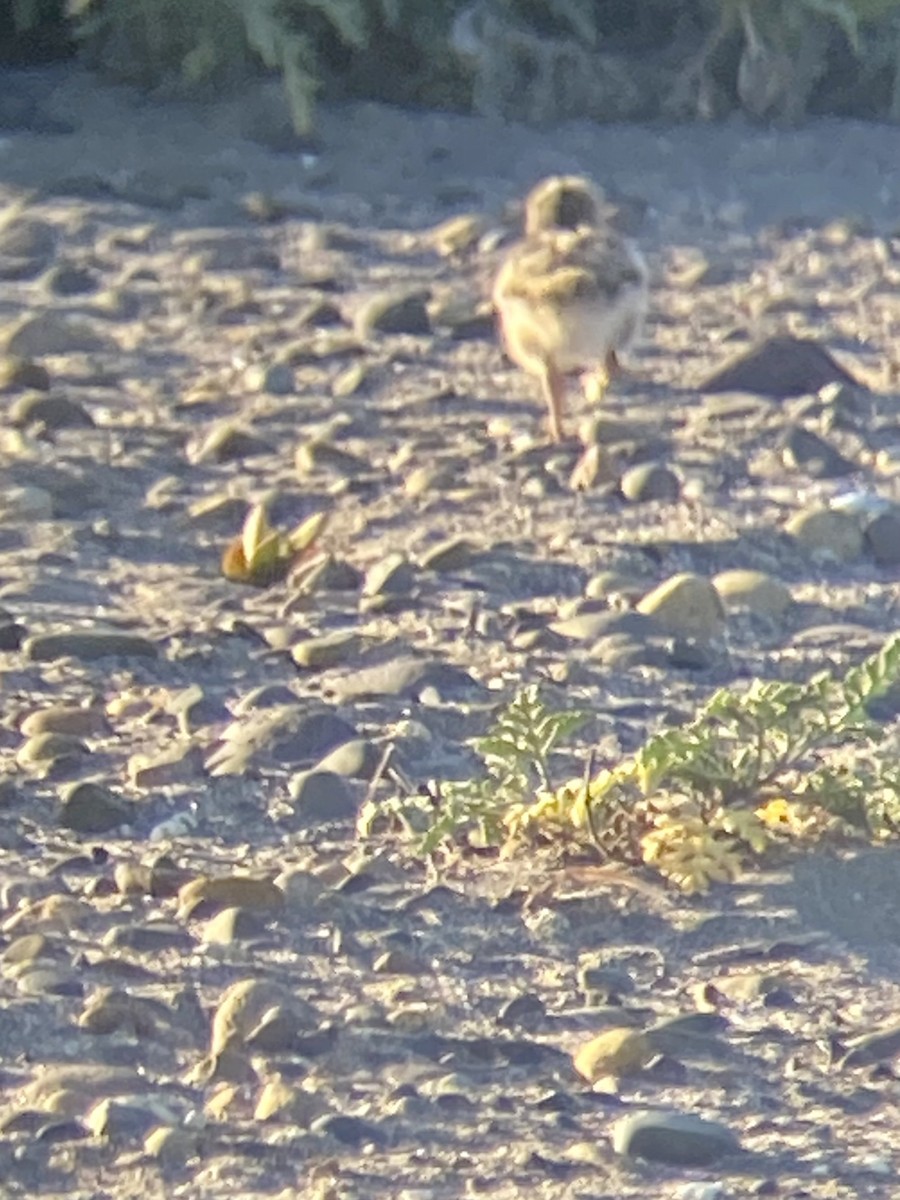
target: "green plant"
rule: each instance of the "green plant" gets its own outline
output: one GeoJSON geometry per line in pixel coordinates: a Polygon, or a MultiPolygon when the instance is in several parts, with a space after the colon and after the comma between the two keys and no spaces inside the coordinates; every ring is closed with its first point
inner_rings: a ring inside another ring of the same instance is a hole
{"type": "Polygon", "coordinates": [[[223,552],[221,563],[222,574],[231,581],[266,587],[287,577],[292,569],[312,553],[329,520],[329,512],[323,511],[312,515],[287,534],[270,526],[266,505],[261,503],[251,508],[246,517],[241,532],[230,541],[223,552]]]}
{"type": "Polygon", "coordinates": [[[369,834],[380,815],[395,816],[425,855],[448,843],[494,845],[507,854],[536,841],[584,851],[592,846],[606,859],[648,864],[685,891],[703,891],[713,882],[733,878],[749,854],[760,853],[782,836],[809,838],[838,830],[880,839],[900,830],[900,767],[873,753],[886,731],[867,714],[872,702],[900,683],[900,634],[842,678],[823,671],[806,683],[754,681],[744,692],[721,688],[687,724],[652,735],[634,755],[595,773],[590,756],[583,777],[554,787],[550,758],[585,722],[585,713],[548,711],[536,687],[525,688],[500,715],[490,733],[472,743],[484,766],[480,778],[441,785],[430,798],[397,796],[388,806],[372,801],[361,812],[360,833],[369,834]]]}
{"type": "MultiPolygon", "coordinates": [[[[406,27],[421,7],[412,0],[68,0],[68,9],[75,33],[93,60],[115,76],[146,87],[169,83],[189,88],[212,83],[245,71],[254,58],[281,75],[293,123],[298,132],[309,132],[313,122],[315,99],[321,85],[328,48],[338,47],[350,54],[361,53],[385,32],[406,27]]],[[[27,20],[38,8],[41,0],[16,0],[27,20]]],[[[438,0],[431,8],[440,12],[444,5],[438,0]]]]}
{"type": "Polygon", "coordinates": [[[509,811],[530,801],[536,793],[552,792],[552,756],[585,724],[586,714],[576,711],[550,711],[545,705],[537,685],[531,685],[521,690],[501,712],[490,731],[482,738],[473,739],[472,746],[482,763],[482,772],[478,778],[441,783],[430,796],[396,797],[388,807],[373,800],[361,809],[359,829],[363,835],[369,834],[378,818],[386,813],[399,820],[406,831],[415,837],[420,854],[429,855],[446,843],[474,841],[485,846],[505,840],[509,811]]]}
{"type": "Polygon", "coordinates": [[[688,891],[703,890],[713,881],[734,875],[746,851],[761,851],[781,831],[807,835],[840,825],[878,838],[894,831],[900,817],[900,769],[871,755],[885,731],[867,715],[870,704],[900,682],[900,635],[840,679],[824,671],[805,683],[754,681],[743,693],[721,688],[687,724],[653,735],[632,757],[583,781],[573,780],[554,794],[541,797],[512,816],[511,835],[520,840],[551,830],[597,846],[604,855],[641,858],[688,891]]]}

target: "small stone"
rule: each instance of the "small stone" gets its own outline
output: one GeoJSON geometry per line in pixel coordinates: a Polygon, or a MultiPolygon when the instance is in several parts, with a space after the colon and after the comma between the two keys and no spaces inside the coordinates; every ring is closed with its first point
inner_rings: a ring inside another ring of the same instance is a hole
{"type": "Polygon", "coordinates": [[[157,1126],[148,1133],[143,1144],[143,1154],[167,1168],[180,1167],[198,1155],[199,1151],[198,1135],[192,1131],[170,1126],[157,1126]]]}
{"type": "Polygon", "coordinates": [[[267,364],[256,364],[245,373],[245,383],[250,391],[272,395],[292,395],[296,390],[296,382],[294,369],[288,364],[284,363],[267,364]]]}
{"type": "Polygon", "coordinates": [[[343,703],[379,696],[398,696],[421,700],[426,696],[438,702],[456,700],[484,700],[488,694],[486,688],[465,671],[446,663],[402,657],[344,674],[332,682],[331,688],[337,701],[343,703]]]}
{"type": "Polygon", "coordinates": [[[371,468],[367,461],[336,446],[331,442],[317,438],[302,443],[296,452],[295,464],[298,475],[304,482],[310,475],[323,471],[345,479],[354,480],[370,474],[371,468]]]}
{"type": "Polygon", "coordinates": [[[422,335],[432,332],[428,309],[429,291],[421,289],[379,292],[364,303],[355,316],[353,325],[355,334],[361,339],[368,340],[375,334],[399,334],[422,335]]]}
{"type": "Polygon", "coordinates": [[[678,477],[669,467],[658,463],[642,463],[631,468],[622,475],[619,486],[624,497],[632,503],[641,503],[651,501],[675,502],[680,498],[681,486],[678,477]]]}
{"type": "Polygon", "coordinates": [[[842,1069],[864,1068],[882,1064],[892,1064],[900,1054],[900,1026],[894,1026],[866,1033],[850,1039],[844,1044],[845,1052],[839,1057],[838,1066],[842,1069]]]}
{"type": "Polygon", "coordinates": [[[55,956],[54,942],[44,934],[38,933],[21,935],[8,944],[0,956],[0,961],[5,965],[32,962],[39,959],[47,959],[55,956]]]}
{"type": "Polygon", "coordinates": [[[242,941],[258,938],[265,932],[265,926],[258,913],[248,908],[232,906],[224,909],[210,919],[204,929],[201,939],[205,944],[229,945],[242,941]]]}
{"type": "Polygon", "coordinates": [[[68,706],[59,704],[30,713],[21,723],[20,730],[23,735],[30,737],[43,733],[58,733],[76,737],[89,737],[109,732],[109,724],[102,709],[95,707],[68,706]]]}
{"type": "Polygon", "coordinates": [[[406,975],[419,976],[425,971],[424,964],[412,955],[401,949],[392,949],[380,954],[373,963],[372,968],[375,974],[406,975]]]}
{"type": "Polygon", "coordinates": [[[316,771],[334,772],[348,779],[372,779],[382,759],[384,753],[377,745],[365,739],[354,738],[332,750],[316,764],[316,771]]]}
{"type": "Polygon", "coordinates": [[[788,520],[785,527],[788,534],[809,553],[821,559],[842,563],[849,563],[861,557],[864,546],[864,535],[857,520],[846,514],[830,509],[814,508],[797,513],[788,520]]]}
{"type": "Polygon", "coordinates": [[[20,748],[16,756],[17,763],[24,768],[42,770],[59,761],[75,759],[90,753],[86,745],[77,738],[66,734],[42,733],[29,738],[20,748]]]}
{"type": "Polygon", "coordinates": [[[631,603],[635,602],[645,593],[645,584],[639,579],[612,570],[600,572],[589,580],[584,589],[584,595],[587,600],[602,599],[610,600],[616,597],[622,597],[631,603]]]}
{"type": "Polygon", "coordinates": [[[289,782],[288,788],[295,812],[303,826],[356,818],[358,802],[354,791],[342,776],[327,770],[315,769],[294,774],[289,782]]]}
{"type": "Polygon", "coordinates": [[[637,606],[637,612],[654,618],[662,628],[677,636],[707,639],[720,637],[725,630],[725,612],[717,591],[709,580],[695,574],[683,573],[671,577],[641,599],[637,606]]]}
{"type": "Polygon", "coordinates": [[[17,214],[13,205],[0,222],[0,279],[11,280],[32,279],[38,275],[50,264],[56,251],[57,231],[51,223],[17,214]]]}
{"type": "Polygon", "coordinates": [[[360,1118],[341,1114],[327,1114],[313,1121],[311,1128],[313,1133],[329,1135],[342,1145],[360,1147],[370,1144],[381,1146],[386,1144],[387,1138],[384,1132],[377,1126],[360,1118]]]}
{"type": "Polygon", "coordinates": [[[95,423],[88,411],[81,405],[62,396],[41,392],[37,393],[27,393],[19,397],[7,412],[7,419],[14,428],[25,429],[34,425],[40,425],[49,430],[69,428],[93,428],[95,423]]]}
{"type": "Polygon", "coordinates": [[[455,341],[492,339],[496,332],[496,319],[492,304],[476,291],[468,289],[464,291],[448,291],[434,296],[427,306],[432,329],[446,332],[455,341]]]}
{"type": "Polygon", "coordinates": [[[394,552],[375,563],[366,573],[361,593],[365,597],[384,595],[408,595],[416,584],[415,569],[401,552],[394,552]]]}
{"type": "Polygon", "coordinates": [[[365,362],[359,361],[351,364],[336,376],[331,385],[331,391],[333,396],[338,399],[342,399],[354,395],[359,392],[369,377],[370,368],[365,362]]]}
{"type": "Polygon", "coordinates": [[[106,1036],[122,1032],[138,1038],[148,1038],[156,1035],[158,1028],[158,1016],[151,1002],[130,995],[126,992],[108,988],[92,996],[85,1006],[77,1021],[78,1027],[94,1035],[106,1036]]]}
{"type": "Polygon", "coordinates": [[[23,646],[25,657],[32,662],[48,662],[70,657],[86,662],[91,662],[109,656],[124,658],[141,657],[157,657],[158,649],[155,643],[137,634],[128,634],[111,631],[87,631],[73,630],[69,632],[40,634],[27,639],[23,646]]]}
{"type": "Polygon", "coordinates": [[[44,277],[42,283],[52,295],[64,297],[90,294],[98,289],[99,283],[98,275],[89,269],[68,263],[60,263],[50,269],[44,277]]]}
{"type": "Polygon", "coordinates": [[[417,467],[408,474],[404,482],[404,492],[411,499],[419,498],[433,492],[442,492],[450,488],[457,476],[453,469],[442,463],[424,465],[417,467]]]}
{"type": "Polygon", "coordinates": [[[784,584],[762,571],[736,569],[719,573],[711,580],[727,611],[746,610],[760,616],[781,617],[793,602],[790,590],[784,584]]]}
{"type": "Polygon", "coordinates": [[[130,818],[128,807],[116,794],[100,784],[91,782],[78,782],[64,789],[59,820],[61,825],[78,833],[94,835],[102,834],[127,824],[130,818]]]}
{"type": "Polygon", "coordinates": [[[305,639],[295,644],[291,650],[291,656],[297,665],[310,670],[325,670],[352,661],[358,657],[363,647],[363,639],[354,631],[340,631],[329,635],[305,639]]]}
{"type": "Polygon", "coordinates": [[[36,315],[26,315],[7,331],[3,339],[3,347],[6,353],[27,358],[41,358],[49,355],[86,354],[113,352],[118,349],[116,342],[109,336],[99,334],[93,325],[75,317],[49,312],[36,315]]]}
{"type": "Polygon", "coordinates": [[[291,1086],[279,1076],[265,1084],[257,1100],[253,1118],[259,1121],[280,1120],[307,1130],[314,1120],[322,1115],[325,1105],[322,1099],[314,1092],[291,1086]]]}
{"type": "Polygon", "coordinates": [[[42,488],[27,485],[21,487],[11,486],[5,487],[0,495],[0,521],[5,523],[22,522],[35,522],[49,519],[54,516],[54,503],[52,493],[42,488]]]}
{"type": "Polygon", "coordinates": [[[57,996],[79,998],[83,996],[84,986],[80,979],[67,967],[47,964],[40,961],[30,964],[23,964],[24,969],[13,973],[19,991],[25,995],[34,996],[57,996]]]}
{"type": "Polygon", "coordinates": [[[243,875],[230,875],[213,877],[202,876],[183,885],[178,891],[178,913],[180,919],[193,920],[210,916],[226,908],[237,907],[266,912],[278,912],[284,907],[284,896],[279,887],[270,880],[243,875]]]}
{"type": "Polygon", "coordinates": [[[725,1125],[689,1114],[673,1112],[641,1112],[624,1118],[614,1126],[612,1141],[614,1151],[622,1155],[675,1166],[698,1167],[706,1166],[726,1156],[740,1153],[741,1147],[737,1136],[725,1125]]]}
{"type": "Polygon", "coordinates": [[[149,1131],[159,1123],[159,1115],[154,1106],[141,1104],[133,1100],[113,1098],[107,1098],[98,1102],[86,1115],[85,1124],[92,1136],[116,1140],[139,1138],[143,1139],[149,1131]]]}
{"type": "Polygon", "coordinates": [[[252,977],[234,982],[224,991],[216,1007],[212,1020],[210,1050],[212,1056],[217,1056],[228,1048],[233,1049],[242,1044],[269,1011],[281,1004],[284,998],[282,990],[274,984],[252,977]]]}
{"type": "Polygon", "coordinates": [[[812,430],[799,426],[791,426],[782,440],[782,456],[786,466],[802,471],[811,478],[820,479],[834,478],[853,473],[857,469],[857,465],[848,459],[812,430]]]}
{"type": "Polygon", "coordinates": [[[712,373],[699,387],[702,392],[748,392],[777,399],[782,399],[814,393],[833,381],[857,385],[852,376],[837,364],[827,351],[812,340],[795,338],[789,335],[777,335],[768,338],[749,350],[743,351],[723,367],[712,373]]]}
{"type": "Polygon", "coordinates": [[[248,431],[230,423],[221,423],[188,446],[187,455],[189,462],[196,465],[209,462],[220,463],[231,462],[271,452],[271,448],[265,441],[248,431]]]}
{"type": "Polygon", "coordinates": [[[349,562],[335,558],[332,554],[327,554],[304,566],[295,575],[297,595],[304,597],[330,592],[355,592],[361,588],[363,580],[361,572],[349,562]]]}
{"type": "Polygon", "coordinates": [[[151,756],[143,754],[133,755],[129,758],[126,769],[129,781],[134,788],[141,790],[160,788],[178,784],[188,783],[200,775],[202,765],[201,750],[186,738],[182,738],[158,754],[151,756]]]}
{"type": "Polygon", "coordinates": [[[512,999],[503,1005],[497,1017],[497,1024],[504,1028],[533,1031],[541,1026],[547,1019],[546,1007],[540,997],[533,993],[526,993],[512,999]]]}
{"type": "Polygon", "coordinates": [[[438,544],[420,556],[420,566],[422,570],[433,571],[439,574],[456,572],[470,565],[479,554],[478,548],[469,540],[463,537],[453,537],[438,544]]]}
{"type": "Polygon", "coordinates": [[[654,1052],[645,1035],[639,1030],[628,1027],[613,1027],[604,1031],[579,1048],[573,1057],[573,1064],[578,1074],[591,1084],[608,1077],[616,1078],[639,1072],[654,1056],[654,1052]]]}
{"type": "Polygon", "coordinates": [[[294,996],[288,1004],[277,1004],[268,1010],[259,1022],[246,1036],[245,1043],[247,1051],[257,1054],[277,1054],[290,1052],[299,1049],[299,1039],[315,1029],[319,1017],[314,1007],[294,996]]]}
{"type": "Polygon", "coordinates": [[[0,392],[30,390],[47,392],[51,385],[51,377],[46,367],[30,359],[10,355],[0,356],[0,392]]]}
{"type": "Polygon", "coordinates": [[[892,508],[873,518],[865,527],[864,533],[866,546],[877,564],[884,566],[895,566],[900,564],[900,509],[892,508]]]}
{"type": "Polygon", "coordinates": [[[192,952],[195,948],[194,939],[179,926],[165,921],[149,921],[139,925],[131,924],[114,926],[105,933],[101,941],[102,947],[114,952],[128,951],[134,953],[156,956],[170,952],[185,954],[192,952]]]}

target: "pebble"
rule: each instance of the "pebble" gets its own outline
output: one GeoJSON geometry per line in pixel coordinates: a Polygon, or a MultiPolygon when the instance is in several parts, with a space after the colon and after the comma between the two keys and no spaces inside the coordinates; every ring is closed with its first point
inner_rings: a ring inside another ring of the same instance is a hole
{"type": "Polygon", "coordinates": [[[722,601],[726,611],[747,610],[759,616],[781,617],[793,603],[790,589],[780,581],[762,571],[746,569],[735,569],[719,573],[713,577],[712,582],[722,601]]]}
{"type": "Polygon", "coordinates": [[[900,508],[892,508],[875,516],[865,524],[864,530],[865,546],[877,565],[891,567],[900,564],[900,508]]]}
{"type": "Polygon", "coordinates": [[[291,649],[291,656],[297,665],[306,669],[320,671],[351,662],[358,657],[364,645],[364,639],[352,631],[340,631],[323,637],[308,638],[294,644],[291,649]]]}
{"type": "Polygon", "coordinates": [[[838,451],[825,440],[812,430],[799,426],[791,426],[782,440],[782,453],[785,464],[789,467],[801,471],[811,478],[818,479],[834,478],[853,473],[857,469],[857,465],[838,451]]]}
{"type": "Polygon", "coordinates": [[[716,589],[710,581],[692,573],[681,573],[670,578],[645,595],[637,604],[637,612],[654,619],[667,632],[683,637],[705,639],[719,638],[724,632],[726,621],[722,602],[716,589]]]}
{"type": "Polygon", "coordinates": [[[354,317],[354,331],[361,340],[369,340],[380,334],[405,334],[420,335],[431,333],[431,323],[428,310],[429,291],[422,289],[390,290],[375,294],[364,303],[354,317]]]}
{"type": "Polygon", "coordinates": [[[650,1062],[655,1052],[644,1034],[639,1030],[627,1027],[607,1029],[580,1047],[573,1057],[574,1068],[587,1082],[592,1084],[603,1078],[627,1076],[638,1072],[650,1062]]]}
{"type": "Polygon", "coordinates": [[[64,396],[41,392],[20,395],[8,410],[6,415],[10,424],[17,428],[24,429],[39,424],[48,430],[55,430],[71,428],[93,428],[95,423],[89,412],[82,405],[64,396]]]}
{"type": "Polygon", "coordinates": [[[333,771],[318,768],[294,774],[287,785],[295,817],[304,827],[334,821],[346,820],[355,818],[358,806],[357,796],[344,777],[333,771]]]}
{"type": "Polygon", "coordinates": [[[861,557],[864,549],[864,535],[858,521],[844,513],[825,508],[812,508],[794,514],[786,523],[786,531],[805,551],[822,560],[849,564],[861,557]]]}
{"type": "Polygon", "coordinates": [[[708,376],[699,386],[702,392],[745,392],[778,399],[815,393],[832,382],[843,382],[855,386],[856,382],[831,356],[828,351],[812,340],[780,334],[768,337],[748,350],[739,352],[731,361],[708,376]]]}
{"type": "Polygon", "coordinates": [[[89,354],[114,353],[118,348],[116,343],[109,335],[98,332],[94,324],[74,317],[49,312],[44,314],[23,317],[3,336],[3,350],[8,354],[24,358],[39,358],[50,355],[89,354]]]}
{"type": "Polygon", "coordinates": [[[159,652],[156,644],[151,640],[136,634],[127,634],[108,631],[86,631],[75,630],[68,632],[61,632],[36,635],[27,639],[22,647],[27,658],[34,662],[49,662],[70,657],[85,662],[92,662],[106,657],[129,658],[155,658],[159,652]]]}
{"type": "Polygon", "coordinates": [[[734,1133],[724,1124],[704,1119],[689,1113],[648,1111],[634,1114],[624,1118],[614,1126],[612,1140],[614,1152],[621,1155],[674,1166],[691,1167],[707,1166],[725,1157],[739,1154],[741,1150],[740,1142],[734,1133]]]}
{"type": "Polygon", "coordinates": [[[61,826],[81,834],[98,835],[109,832],[129,823],[130,817],[129,806],[111,790],[100,784],[92,782],[77,782],[62,791],[59,821],[61,826]]]}
{"type": "Polygon", "coordinates": [[[279,887],[270,880],[242,875],[213,876],[201,876],[183,885],[178,892],[178,915],[181,920],[196,920],[219,912],[226,908],[239,907],[256,911],[279,912],[284,906],[284,896],[279,887]]]}
{"type": "Polygon", "coordinates": [[[679,499],[681,492],[681,484],[677,474],[670,468],[660,463],[643,463],[629,469],[623,473],[619,482],[620,490],[626,499],[634,503],[643,503],[653,501],[675,502],[679,499]]]}

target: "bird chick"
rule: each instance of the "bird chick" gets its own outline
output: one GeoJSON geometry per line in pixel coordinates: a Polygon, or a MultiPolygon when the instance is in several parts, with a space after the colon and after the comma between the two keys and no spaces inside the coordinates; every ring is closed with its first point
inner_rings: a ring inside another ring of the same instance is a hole
{"type": "Polygon", "coordinates": [[[553,176],[538,183],[525,200],[525,237],[508,252],[494,283],[493,298],[508,355],[515,363],[540,380],[548,411],[551,438],[561,442],[566,376],[581,371],[603,376],[602,390],[619,369],[618,353],[629,346],[639,330],[647,305],[647,266],[636,247],[612,228],[603,196],[588,180],[578,176],[553,176]]]}

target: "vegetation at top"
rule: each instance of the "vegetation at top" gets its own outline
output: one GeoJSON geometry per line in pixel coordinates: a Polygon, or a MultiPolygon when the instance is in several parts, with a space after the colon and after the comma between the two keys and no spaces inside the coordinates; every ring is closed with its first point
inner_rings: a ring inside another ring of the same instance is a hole
{"type": "Polygon", "coordinates": [[[900,120],[900,0],[608,0],[7,0],[6,22],[23,45],[58,26],[60,38],[74,42],[84,60],[111,77],[163,93],[229,90],[258,70],[280,75],[296,131],[312,130],[317,97],[363,96],[392,102],[478,112],[545,125],[575,115],[598,120],[717,117],[738,109],[763,122],[794,123],[813,111],[900,120]]]}

